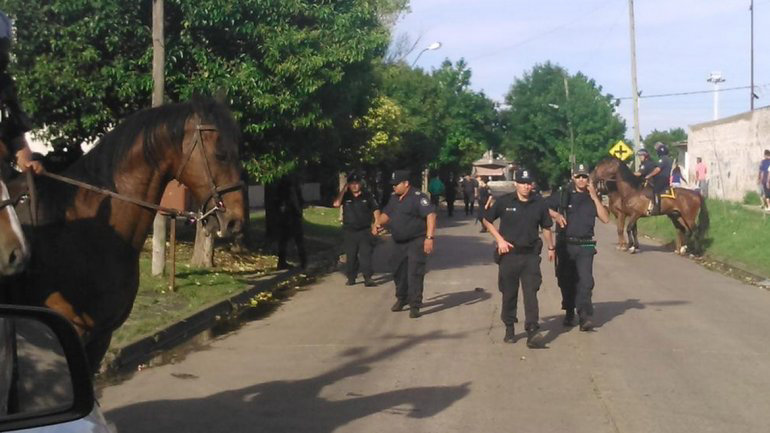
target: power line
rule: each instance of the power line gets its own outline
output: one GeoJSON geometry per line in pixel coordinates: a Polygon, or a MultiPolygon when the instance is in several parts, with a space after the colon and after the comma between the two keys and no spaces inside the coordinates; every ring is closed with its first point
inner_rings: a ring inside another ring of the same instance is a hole
{"type": "MultiPolygon", "coordinates": [[[[752,86],[742,86],[726,88],[721,88],[717,90],[707,90],[684,92],[668,93],[664,94],[646,95],[648,96],[639,95],[640,99],[652,98],[656,98],[678,96],[684,96],[700,94],[705,94],[709,93],[730,91],[748,89],[752,86]]],[[[626,97],[616,98],[619,100],[628,100],[633,98],[629,96],[630,97],[626,97]]],[[[769,84],[754,85],[755,88],[760,87],[764,87],[769,84]]]]}

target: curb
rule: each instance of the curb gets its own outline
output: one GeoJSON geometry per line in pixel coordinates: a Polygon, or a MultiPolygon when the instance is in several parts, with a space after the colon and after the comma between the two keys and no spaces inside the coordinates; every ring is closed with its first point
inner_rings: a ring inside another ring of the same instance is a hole
{"type": "Polygon", "coordinates": [[[150,361],[165,351],[175,348],[196,336],[212,328],[224,318],[232,317],[240,311],[240,306],[247,304],[251,298],[263,292],[270,291],[279,285],[301,274],[314,275],[320,275],[328,272],[330,265],[334,264],[339,256],[335,246],[316,255],[317,258],[308,269],[294,268],[282,272],[275,276],[258,281],[251,287],[235,295],[196,312],[189,316],[151,335],[119,348],[111,359],[103,361],[100,374],[105,377],[128,372],[135,370],[141,365],[150,361]]]}

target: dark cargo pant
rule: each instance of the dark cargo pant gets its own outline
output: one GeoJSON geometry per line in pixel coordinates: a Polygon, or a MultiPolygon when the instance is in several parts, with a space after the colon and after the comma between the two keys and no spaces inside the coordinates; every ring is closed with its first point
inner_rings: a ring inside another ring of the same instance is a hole
{"type": "Polygon", "coordinates": [[[426,268],[427,256],[424,250],[424,237],[421,236],[404,243],[394,242],[394,248],[391,260],[394,271],[394,280],[396,291],[396,296],[399,300],[407,302],[412,307],[420,307],[423,299],[423,285],[426,268]]]}
{"type": "Polygon", "coordinates": [[[346,256],[346,275],[349,280],[355,280],[359,270],[360,270],[365,279],[371,278],[373,273],[372,263],[373,241],[373,237],[369,228],[359,229],[360,230],[346,229],[343,230],[343,246],[346,256]]]}
{"type": "Polygon", "coordinates": [[[541,258],[539,253],[516,254],[512,252],[502,255],[500,260],[498,281],[500,290],[503,296],[502,303],[501,319],[506,326],[512,326],[516,319],[519,285],[521,284],[523,294],[526,330],[535,330],[539,328],[539,309],[537,297],[537,293],[542,282],[540,267],[541,258]]]}
{"type": "Polygon", "coordinates": [[[557,281],[562,293],[562,309],[569,311],[575,308],[580,312],[588,316],[593,315],[592,292],[594,285],[594,278],[592,274],[594,256],[596,252],[595,245],[586,245],[572,244],[559,240],[556,246],[556,260],[555,264],[557,281]]]}

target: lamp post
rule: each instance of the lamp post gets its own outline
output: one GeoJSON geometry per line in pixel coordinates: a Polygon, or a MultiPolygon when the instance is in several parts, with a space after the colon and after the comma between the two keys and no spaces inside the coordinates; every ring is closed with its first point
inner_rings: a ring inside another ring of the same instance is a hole
{"type": "Polygon", "coordinates": [[[712,72],[707,79],[707,82],[710,82],[714,84],[713,109],[713,120],[717,120],[719,117],[719,112],[718,108],[719,102],[719,84],[725,81],[725,80],[720,72],[712,72]]]}
{"type": "Polygon", "coordinates": [[[427,47],[420,51],[420,52],[413,62],[411,66],[412,67],[414,67],[420,57],[424,52],[437,50],[442,47],[442,46],[441,42],[436,41],[438,42],[434,42],[427,47]]]}

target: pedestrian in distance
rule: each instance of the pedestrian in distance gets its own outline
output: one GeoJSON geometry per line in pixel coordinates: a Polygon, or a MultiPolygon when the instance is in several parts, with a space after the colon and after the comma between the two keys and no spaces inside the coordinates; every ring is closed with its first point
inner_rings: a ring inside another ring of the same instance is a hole
{"type": "Polygon", "coordinates": [[[466,216],[473,214],[474,210],[474,201],[476,200],[477,194],[478,182],[474,179],[467,175],[466,175],[461,182],[461,188],[462,190],[466,216]]]}
{"type": "Polygon", "coordinates": [[[378,232],[378,226],[376,222],[380,215],[379,205],[371,193],[363,188],[361,175],[352,172],[347,178],[347,183],[341,187],[338,195],[333,204],[334,208],[343,208],[343,246],[346,257],[346,267],[347,285],[354,285],[359,271],[360,270],[364,278],[364,285],[369,288],[377,285],[372,279],[373,272],[372,257],[375,236],[378,232]]]}
{"type": "Polygon", "coordinates": [[[456,190],[457,186],[454,175],[453,173],[450,173],[449,176],[445,182],[445,197],[447,205],[447,214],[449,218],[453,216],[455,200],[456,200],[456,190]]]}
{"type": "Polygon", "coordinates": [[[764,158],[760,164],[757,182],[760,187],[760,190],[762,194],[762,207],[766,210],[770,210],[770,150],[766,149],[764,152],[764,158]]]}
{"type": "Polygon", "coordinates": [[[547,198],[551,216],[557,223],[555,272],[562,296],[562,309],[566,311],[563,326],[568,327],[574,326],[576,307],[581,331],[590,331],[594,328],[592,294],[595,283],[593,272],[593,262],[596,251],[596,241],[594,237],[594,230],[596,217],[604,223],[609,223],[609,214],[590,179],[588,165],[579,164],[574,167],[572,181],[547,198]]]}
{"type": "Polygon", "coordinates": [[[534,178],[527,169],[521,168],[516,171],[515,182],[516,191],[505,195],[497,199],[489,211],[485,213],[484,224],[496,243],[495,260],[498,264],[498,282],[502,297],[501,319],[505,326],[504,342],[513,343],[515,338],[514,325],[516,319],[519,285],[522,288],[525,314],[525,328],[527,335],[527,346],[531,348],[544,347],[544,341],[539,329],[539,308],[537,294],[542,282],[540,266],[543,241],[538,234],[541,228],[547,246],[549,262],[555,259],[555,249],[550,228],[553,224],[547,204],[543,199],[530,197],[534,178]],[[496,219],[500,219],[499,230],[493,224],[496,219]]]}
{"type": "Polygon", "coordinates": [[[299,181],[295,175],[290,174],[284,176],[270,187],[272,191],[269,195],[274,203],[277,215],[275,216],[279,232],[277,269],[286,269],[290,267],[287,260],[287,250],[289,241],[294,240],[299,258],[301,268],[307,268],[307,254],[304,241],[303,218],[304,201],[299,181]]]}
{"type": "Polygon", "coordinates": [[[436,209],[438,210],[440,203],[440,197],[445,194],[444,184],[436,174],[429,182],[428,187],[429,192],[431,196],[431,201],[436,209]]]}
{"type": "Polygon", "coordinates": [[[695,169],[695,182],[696,186],[700,192],[703,197],[708,197],[708,170],[706,164],[703,162],[701,157],[697,157],[697,161],[695,169]]]}
{"type": "Polygon", "coordinates": [[[478,194],[478,203],[479,207],[477,219],[481,224],[481,232],[483,233],[487,231],[483,223],[484,214],[489,208],[491,206],[492,198],[491,190],[486,180],[482,177],[480,177],[478,183],[479,181],[478,194]]]}
{"type": "Polygon", "coordinates": [[[419,318],[423,295],[423,287],[426,270],[427,257],[434,251],[434,239],[436,220],[436,210],[424,193],[412,187],[410,180],[410,173],[406,170],[397,170],[392,175],[391,182],[394,192],[378,219],[379,225],[388,227],[394,242],[393,256],[391,261],[395,286],[396,302],[390,309],[395,312],[400,311],[408,304],[410,308],[410,318],[419,318]]]}

